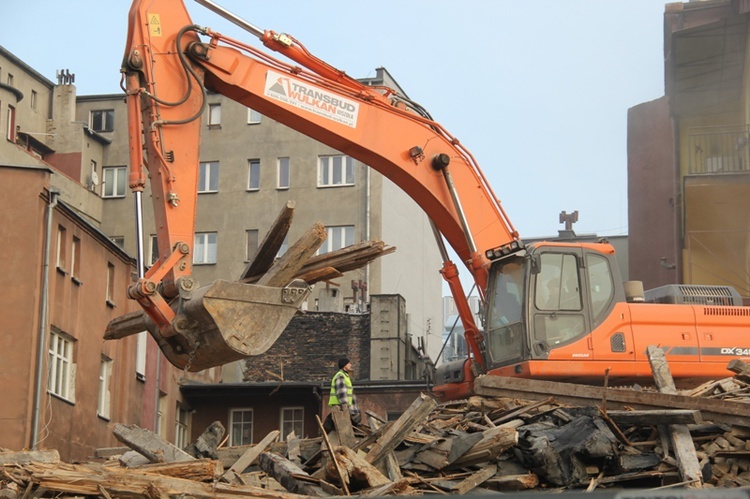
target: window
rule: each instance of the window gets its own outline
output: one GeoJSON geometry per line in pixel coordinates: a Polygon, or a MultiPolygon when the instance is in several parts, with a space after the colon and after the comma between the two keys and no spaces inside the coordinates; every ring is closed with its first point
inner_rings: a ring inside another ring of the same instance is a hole
{"type": "Polygon", "coordinates": [[[230,440],[229,445],[231,446],[248,445],[253,443],[253,409],[232,409],[230,412],[230,440]]]}
{"type": "Polygon", "coordinates": [[[326,227],[327,237],[323,244],[319,249],[318,254],[323,254],[343,248],[354,243],[354,226],[333,226],[329,227],[326,227]]]}
{"type": "Polygon", "coordinates": [[[190,411],[178,405],[177,408],[175,418],[175,440],[174,445],[181,449],[185,448],[190,442],[190,428],[191,416],[190,411]]]}
{"type": "Polygon", "coordinates": [[[352,157],[341,155],[334,156],[319,156],[319,168],[318,187],[342,185],[354,185],[354,167],[352,157]]]}
{"type": "Polygon", "coordinates": [[[286,189],[290,187],[290,161],[288,157],[278,158],[278,189],[286,189]]]}
{"type": "Polygon", "coordinates": [[[210,104],[208,112],[208,126],[219,126],[221,123],[221,104],[210,104]]]}
{"type": "Polygon", "coordinates": [[[166,419],[168,398],[167,398],[166,394],[160,392],[159,397],[156,418],[155,428],[158,435],[164,438],[166,435],[166,425],[167,421],[166,419]]]}
{"type": "Polygon", "coordinates": [[[248,115],[247,119],[248,124],[260,124],[262,119],[262,115],[258,112],[252,109],[248,108],[248,115]]]}
{"type": "Polygon", "coordinates": [[[31,91],[30,100],[30,107],[31,109],[37,111],[38,93],[34,90],[31,91]]]}
{"type": "Polygon", "coordinates": [[[58,226],[57,251],[56,265],[59,270],[65,272],[66,250],[66,229],[62,226],[58,226]]]}
{"type": "Polygon", "coordinates": [[[114,307],[114,292],[115,270],[115,266],[111,263],[108,262],[107,267],[106,297],[106,301],[107,305],[114,307]]]}
{"type": "Polygon", "coordinates": [[[127,167],[121,167],[108,167],[103,169],[104,183],[102,192],[102,196],[106,198],[124,197],[126,192],[127,178],[127,167]]]}
{"type": "Polygon", "coordinates": [[[252,159],[248,161],[248,190],[258,190],[260,183],[260,159],[252,159]]]}
{"type": "Polygon", "coordinates": [[[99,389],[97,415],[108,420],[110,417],[110,392],[109,387],[113,361],[105,356],[102,356],[100,364],[99,389]]]}
{"type": "Polygon", "coordinates": [[[148,261],[150,262],[149,266],[153,266],[159,259],[159,255],[158,240],[156,235],[150,235],[150,244],[149,253],[150,255],[148,261]]]}
{"type": "Polygon", "coordinates": [[[296,436],[300,438],[304,436],[304,408],[300,407],[281,408],[281,436],[284,441],[290,435],[293,431],[296,436]]]}
{"type": "Polygon", "coordinates": [[[198,191],[199,193],[218,192],[219,174],[219,162],[201,162],[199,168],[198,191]]]}
{"type": "Polygon", "coordinates": [[[91,111],[90,118],[90,125],[91,129],[97,132],[112,132],[114,128],[114,110],[111,109],[107,110],[97,110],[91,111]]]}
{"type": "Polygon", "coordinates": [[[215,264],[217,257],[217,233],[195,233],[193,263],[196,264],[215,264]]]}
{"type": "Polygon", "coordinates": [[[8,72],[6,81],[9,86],[13,86],[14,82],[14,77],[10,72],[9,74],[8,72]]]}
{"type": "Polygon", "coordinates": [[[143,331],[137,334],[136,351],[136,378],[140,381],[145,381],[146,377],[145,373],[146,371],[146,360],[148,331],[143,331]]]}
{"type": "Polygon", "coordinates": [[[15,108],[9,104],[6,115],[6,137],[8,141],[14,142],[16,138],[15,112],[15,108]]]}
{"type": "Polygon", "coordinates": [[[73,401],[74,397],[73,382],[74,378],[73,349],[73,341],[58,331],[51,331],[50,335],[49,350],[49,370],[47,391],[66,400],[73,401]]]}
{"type": "Polygon", "coordinates": [[[246,230],[246,261],[251,261],[255,255],[257,251],[258,247],[259,230],[246,230]]]}
{"type": "Polygon", "coordinates": [[[73,235],[71,257],[71,276],[75,282],[81,282],[77,279],[80,277],[80,265],[81,257],[80,253],[81,249],[81,242],[79,238],[73,235]]]}
{"type": "Polygon", "coordinates": [[[125,237],[123,236],[114,236],[110,237],[110,239],[113,243],[119,247],[119,248],[124,250],[125,242],[125,237]]]}
{"type": "Polygon", "coordinates": [[[604,318],[604,314],[607,310],[614,297],[614,285],[612,279],[612,273],[607,259],[603,256],[589,253],[587,257],[589,284],[589,289],[591,296],[592,312],[592,316],[597,323],[604,318]]]}

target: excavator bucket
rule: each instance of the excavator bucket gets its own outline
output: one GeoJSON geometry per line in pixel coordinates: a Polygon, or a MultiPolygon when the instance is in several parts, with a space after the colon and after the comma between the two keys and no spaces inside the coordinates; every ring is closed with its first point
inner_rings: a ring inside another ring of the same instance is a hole
{"type": "Polygon", "coordinates": [[[192,372],[199,371],[263,353],[270,348],[281,334],[310,292],[310,286],[303,281],[297,280],[283,288],[265,286],[218,280],[212,284],[198,289],[180,298],[173,327],[177,334],[165,336],[155,327],[148,328],[164,354],[173,365],[192,372]]]}

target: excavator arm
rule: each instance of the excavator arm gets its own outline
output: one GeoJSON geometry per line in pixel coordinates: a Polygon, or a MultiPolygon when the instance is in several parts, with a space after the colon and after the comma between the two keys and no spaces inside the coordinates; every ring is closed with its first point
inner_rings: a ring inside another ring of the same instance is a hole
{"type": "MultiPolygon", "coordinates": [[[[213,343],[227,341],[216,314],[209,320],[192,295],[195,284],[191,274],[199,160],[200,126],[207,91],[219,93],[358,160],[389,178],[421,206],[440,235],[447,241],[471,273],[481,294],[487,288],[489,255],[513,253],[523,245],[471,153],[422,108],[390,88],[366,86],[310,54],[299,42],[290,36],[256,28],[205,0],[198,0],[256,35],[265,47],[291,59],[292,64],[276,58],[263,51],[193,23],[181,0],[134,0],[130,11],[128,38],[122,67],[127,97],[130,128],[130,186],[137,195],[144,190],[147,171],[150,178],[160,259],[128,292],[139,301],[149,317],[163,350],[187,337],[194,338],[178,348],[191,350],[191,367],[217,365],[229,361],[220,350],[200,361],[206,329],[218,330],[213,343]]],[[[455,267],[443,250],[443,273],[455,298],[475,362],[482,368],[481,341],[455,267]]],[[[254,321],[258,336],[267,337],[267,325],[254,321]]],[[[245,292],[234,287],[228,294],[245,292]]],[[[187,363],[184,354],[176,365],[187,363]]],[[[274,322],[277,330],[283,318],[274,322]]]]}

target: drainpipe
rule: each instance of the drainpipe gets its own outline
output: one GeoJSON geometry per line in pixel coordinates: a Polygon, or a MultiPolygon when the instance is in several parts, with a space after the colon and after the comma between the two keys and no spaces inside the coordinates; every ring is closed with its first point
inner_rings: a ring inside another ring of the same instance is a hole
{"type": "Polygon", "coordinates": [[[59,189],[50,189],[46,216],[46,232],[43,252],[42,273],[42,285],[40,302],[36,373],[34,392],[34,402],[32,415],[31,448],[36,451],[38,444],[42,382],[46,339],[46,331],[48,327],[49,271],[50,252],[52,235],[53,213],[58,203],[59,189]]]}

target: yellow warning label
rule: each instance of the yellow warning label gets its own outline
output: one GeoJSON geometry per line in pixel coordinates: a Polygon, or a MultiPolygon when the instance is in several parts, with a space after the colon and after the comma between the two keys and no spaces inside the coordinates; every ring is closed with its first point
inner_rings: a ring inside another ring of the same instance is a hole
{"type": "Polygon", "coordinates": [[[160,37],[163,33],[159,14],[149,14],[149,32],[151,36],[156,37],[160,37]]]}

